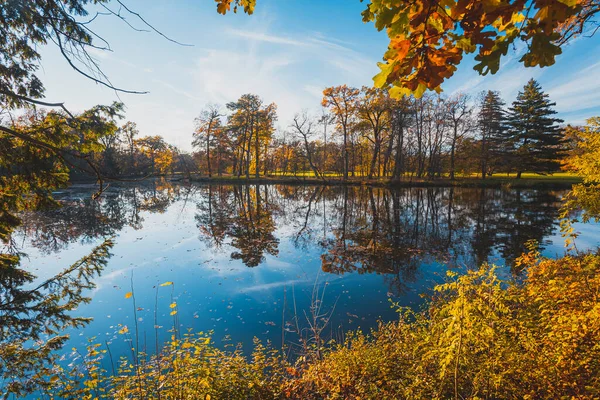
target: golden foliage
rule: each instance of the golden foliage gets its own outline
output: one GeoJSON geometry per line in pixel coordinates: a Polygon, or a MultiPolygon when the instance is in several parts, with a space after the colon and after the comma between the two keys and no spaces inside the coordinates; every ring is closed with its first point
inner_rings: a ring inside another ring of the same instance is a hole
{"type": "Polygon", "coordinates": [[[574,230],[572,223],[578,221],[577,211],[581,211],[581,221],[586,222],[592,219],[599,221],[600,217],[600,117],[595,117],[587,120],[587,125],[583,127],[566,127],[564,133],[566,141],[571,143],[571,148],[568,156],[565,160],[563,167],[568,170],[575,172],[583,178],[584,182],[573,186],[571,191],[567,194],[561,211],[561,232],[567,239],[567,245],[572,245],[577,234],[574,230]]]}

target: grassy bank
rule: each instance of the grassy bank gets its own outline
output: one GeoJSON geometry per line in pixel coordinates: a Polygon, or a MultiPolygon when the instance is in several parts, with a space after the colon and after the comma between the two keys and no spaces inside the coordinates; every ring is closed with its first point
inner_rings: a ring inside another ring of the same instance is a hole
{"type": "Polygon", "coordinates": [[[222,350],[214,346],[209,335],[179,335],[175,332],[160,354],[152,356],[140,355],[136,360],[122,359],[116,371],[110,373],[100,368],[101,347],[92,345],[87,359],[73,370],[55,378],[55,398],[174,399],[514,399],[591,399],[600,397],[600,254],[570,256],[556,260],[543,258],[533,250],[517,261],[527,272],[527,278],[521,283],[500,281],[493,268],[485,265],[464,275],[449,274],[447,283],[438,285],[426,309],[417,312],[398,308],[399,320],[382,324],[373,332],[349,334],[343,343],[330,343],[322,348],[309,341],[300,356],[292,359],[257,342],[255,352],[247,357],[239,350],[222,350]]]}
{"type": "Polygon", "coordinates": [[[346,180],[336,174],[318,178],[311,174],[305,174],[293,176],[287,175],[273,175],[257,177],[247,177],[228,176],[214,177],[192,176],[192,182],[211,183],[238,184],[282,184],[297,185],[312,184],[368,186],[385,187],[484,187],[495,188],[545,188],[570,189],[573,185],[583,181],[578,176],[566,173],[559,173],[551,175],[523,174],[519,180],[514,175],[500,174],[484,179],[480,179],[475,176],[459,176],[454,180],[444,177],[430,180],[408,176],[399,181],[395,181],[388,178],[370,179],[366,177],[350,177],[346,180]]]}

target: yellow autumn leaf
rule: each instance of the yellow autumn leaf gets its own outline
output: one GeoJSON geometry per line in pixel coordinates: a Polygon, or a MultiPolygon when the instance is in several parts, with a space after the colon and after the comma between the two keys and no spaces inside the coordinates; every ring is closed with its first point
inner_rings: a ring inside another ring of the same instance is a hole
{"type": "Polygon", "coordinates": [[[169,281],[165,282],[159,285],[162,287],[173,285],[173,282],[172,281],[169,281]]]}
{"type": "Polygon", "coordinates": [[[132,292],[128,292],[125,294],[125,298],[128,299],[132,297],[133,293],[132,292]]]}
{"type": "Polygon", "coordinates": [[[123,328],[122,328],[118,331],[120,335],[121,334],[125,334],[129,332],[129,330],[127,326],[123,326],[123,328]]]}
{"type": "Polygon", "coordinates": [[[169,307],[171,308],[175,308],[177,306],[176,302],[172,302],[174,303],[171,303],[169,307]]]}
{"type": "Polygon", "coordinates": [[[175,310],[171,312],[170,315],[173,316],[177,314],[177,311],[175,310]]]}
{"type": "Polygon", "coordinates": [[[578,1],[576,0],[557,0],[560,2],[568,6],[569,7],[573,8],[577,6],[578,5],[578,1]]]}

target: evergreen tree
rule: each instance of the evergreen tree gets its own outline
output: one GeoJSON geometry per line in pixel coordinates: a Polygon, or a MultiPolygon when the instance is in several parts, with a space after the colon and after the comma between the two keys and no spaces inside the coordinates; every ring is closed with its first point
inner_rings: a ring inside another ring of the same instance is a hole
{"type": "Polygon", "coordinates": [[[499,92],[490,90],[482,93],[480,103],[480,110],[478,116],[479,131],[481,138],[481,150],[480,163],[482,179],[495,168],[493,167],[502,166],[502,161],[507,159],[509,149],[506,147],[507,139],[506,111],[504,109],[505,102],[501,99],[499,92]]]}
{"type": "Polygon", "coordinates": [[[553,172],[559,169],[562,152],[561,146],[562,140],[560,128],[557,124],[563,121],[552,116],[557,112],[552,108],[557,104],[550,101],[548,95],[542,91],[541,86],[532,78],[525,86],[523,91],[519,93],[509,110],[508,120],[511,138],[510,142],[514,150],[514,164],[517,169],[517,180],[523,171],[529,171],[543,174],[553,172]]]}

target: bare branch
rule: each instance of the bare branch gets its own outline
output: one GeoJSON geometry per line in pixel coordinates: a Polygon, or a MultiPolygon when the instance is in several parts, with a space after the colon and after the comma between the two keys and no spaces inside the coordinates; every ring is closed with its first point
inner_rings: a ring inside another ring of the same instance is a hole
{"type": "Polygon", "coordinates": [[[74,115],[64,106],[64,103],[54,103],[46,102],[34,99],[24,96],[13,93],[8,91],[0,90],[0,94],[2,94],[6,96],[11,97],[27,102],[34,104],[39,105],[50,107],[60,107],[68,114],[70,118],[75,119],[74,115]]]}
{"type": "Polygon", "coordinates": [[[121,0],[117,0],[118,3],[127,11],[138,18],[147,26],[156,33],[158,34],[169,41],[179,45],[184,46],[192,47],[194,45],[182,43],[170,38],[157,29],[152,25],[145,20],[141,15],[128,8],[121,0]]]}

